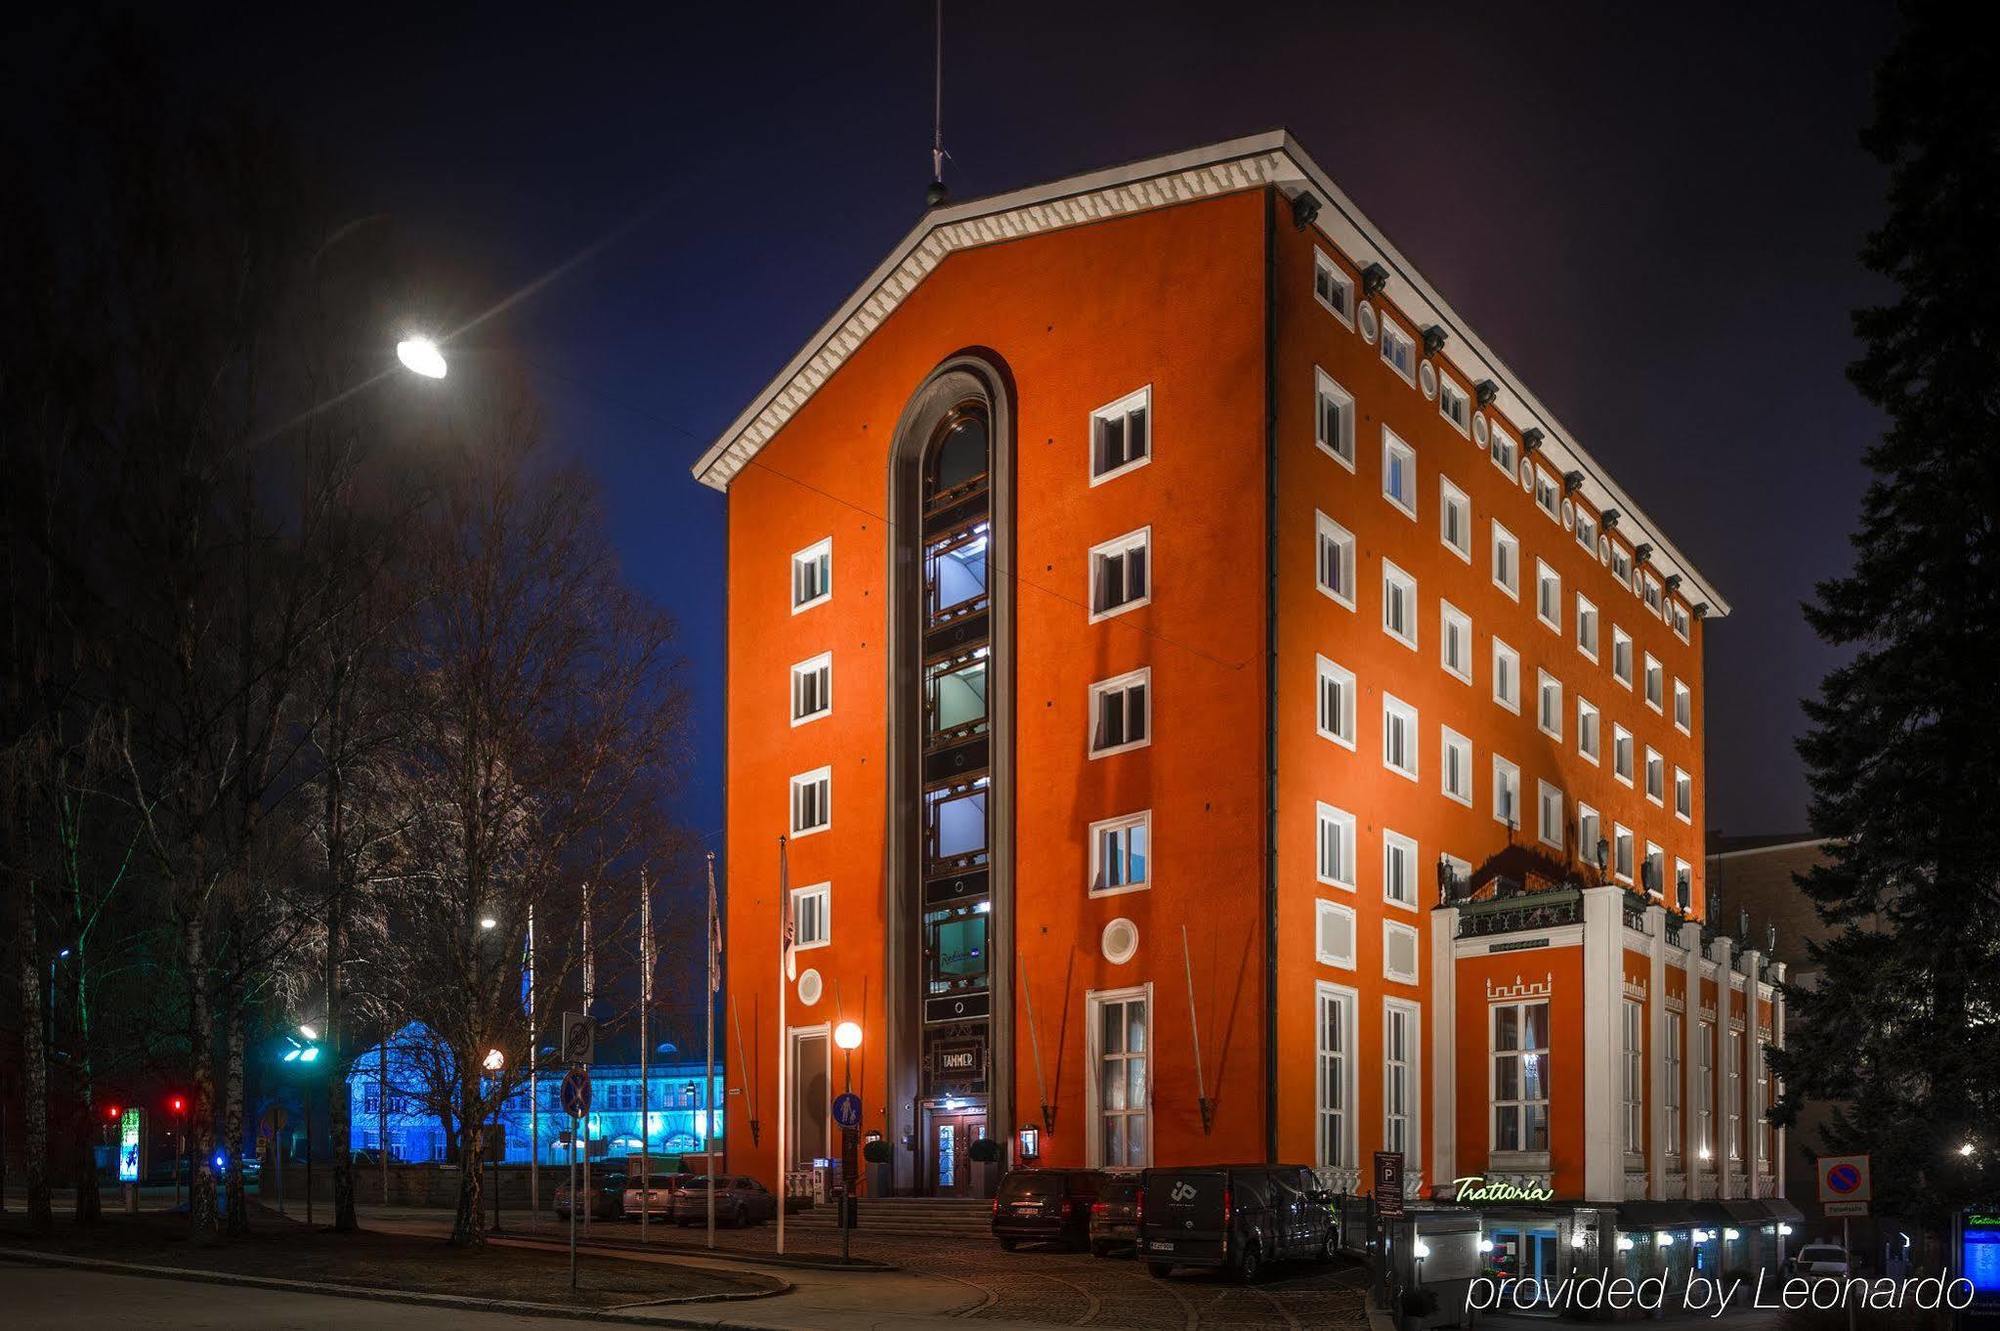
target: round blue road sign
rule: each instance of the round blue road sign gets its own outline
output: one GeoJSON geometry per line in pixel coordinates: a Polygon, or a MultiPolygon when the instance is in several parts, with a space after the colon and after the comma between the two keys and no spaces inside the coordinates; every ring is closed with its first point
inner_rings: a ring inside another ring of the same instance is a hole
{"type": "Polygon", "coordinates": [[[861,1117],[862,1107],[860,1097],[852,1093],[844,1093],[834,1098],[832,1105],[832,1113],[835,1124],[843,1129],[857,1127],[861,1117]]]}
{"type": "Polygon", "coordinates": [[[591,1096],[591,1079],[587,1068],[575,1067],[567,1073],[561,1085],[560,1096],[562,1107],[573,1118],[580,1118],[589,1112],[591,1096]]]}

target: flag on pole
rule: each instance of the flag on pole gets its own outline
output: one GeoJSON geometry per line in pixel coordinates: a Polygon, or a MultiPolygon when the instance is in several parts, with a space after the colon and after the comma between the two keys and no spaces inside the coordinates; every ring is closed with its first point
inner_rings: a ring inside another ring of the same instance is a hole
{"type": "Polygon", "coordinates": [[[722,929],[717,902],[712,853],[707,863],[708,975],[710,993],[719,993],[721,986],[723,947],[722,929]]]}
{"type": "Polygon", "coordinates": [[[653,943],[649,888],[642,877],[640,912],[641,916],[640,926],[641,980],[641,1002],[649,1005],[653,997],[653,943]]]}

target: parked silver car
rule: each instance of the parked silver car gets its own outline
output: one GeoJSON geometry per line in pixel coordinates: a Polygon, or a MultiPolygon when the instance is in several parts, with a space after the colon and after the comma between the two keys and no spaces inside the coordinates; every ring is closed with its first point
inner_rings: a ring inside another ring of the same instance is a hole
{"type": "MultiPolygon", "coordinates": [[[[715,1213],[718,1224],[738,1227],[775,1220],[777,1213],[777,1198],[756,1180],[745,1176],[718,1175],[715,1180],[715,1213]]],[[[672,1195],[671,1218],[678,1225],[704,1224],[708,1213],[709,1179],[704,1175],[694,1175],[672,1195]]]]}
{"type": "Polygon", "coordinates": [[[1848,1276],[1850,1266],[1849,1254],[1836,1244],[1810,1243],[1801,1247],[1791,1261],[1793,1274],[1805,1276],[1848,1276]]]}
{"type": "Polygon", "coordinates": [[[651,1220],[666,1220],[671,1218],[673,1197],[694,1175],[684,1172],[653,1175],[650,1179],[635,1172],[628,1176],[623,1198],[623,1214],[627,1220],[637,1222],[642,1213],[651,1220]]]}

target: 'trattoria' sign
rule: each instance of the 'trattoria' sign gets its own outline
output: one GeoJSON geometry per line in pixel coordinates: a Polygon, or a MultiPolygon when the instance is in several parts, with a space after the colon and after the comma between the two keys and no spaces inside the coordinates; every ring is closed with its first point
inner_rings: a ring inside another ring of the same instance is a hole
{"type": "Polygon", "coordinates": [[[1537,1181],[1512,1182],[1476,1175],[1455,1178],[1450,1185],[1451,1195],[1450,1199],[1462,1204],[1479,1203],[1543,1203],[1555,1200],[1555,1190],[1548,1183],[1537,1181]]]}

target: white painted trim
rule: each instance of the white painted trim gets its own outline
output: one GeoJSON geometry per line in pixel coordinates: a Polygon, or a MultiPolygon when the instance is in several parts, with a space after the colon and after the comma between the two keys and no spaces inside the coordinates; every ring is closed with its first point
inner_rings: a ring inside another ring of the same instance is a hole
{"type": "Polygon", "coordinates": [[[1385,981],[1416,986],[1420,984],[1420,970],[1403,973],[1395,972],[1389,965],[1390,943],[1391,935],[1407,937],[1414,965],[1421,966],[1421,937],[1418,930],[1413,926],[1397,920],[1383,920],[1383,977],[1385,981]]]}
{"type": "Polygon", "coordinates": [[[1158,566],[1152,540],[1152,528],[1149,524],[1098,543],[1088,550],[1086,560],[1088,623],[1095,624],[1150,604],[1156,580],[1158,566]],[[1097,564],[1099,557],[1114,554],[1129,554],[1135,550],[1143,551],[1145,556],[1145,591],[1143,595],[1123,602],[1107,610],[1095,609],[1098,573],[1097,564]]]}
{"type": "Polygon", "coordinates": [[[1325,1168],[1358,1168],[1359,1070],[1360,1053],[1358,1035],[1360,997],[1356,989],[1322,980],[1316,982],[1313,996],[1315,1042],[1311,1075],[1314,1087],[1314,1116],[1312,1122],[1313,1158],[1316,1165],[1325,1168]],[[1322,1078],[1319,1067],[1322,1045],[1320,1015],[1326,997],[1339,998],[1341,1018],[1341,1075],[1343,1095],[1342,1160],[1322,1159],[1320,1119],[1326,1108],[1321,1095],[1322,1078]]]}
{"type": "Polygon", "coordinates": [[[827,765],[794,775],[789,780],[787,791],[787,824],[792,841],[827,831],[831,826],[831,766],[827,765]],[[814,783],[824,779],[826,790],[824,822],[810,828],[801,829],[796,825],[797,803],[797,790],[801,785],[814,783]]]}
{"type": "Polygon", "coordinates": [[[1314,708],[1316,734],[1351,751],[1356,751],[1356,734],[1358,727],[1357,687],[1354,673],[1323,655],[1316,655],[1314,708]],[[1329,678],[1340,684],[1344,716],[1336,719],[1344,722],[1348,733],[1344,735],[1326,728],[1323,715],[1324,685],[1329,678]]]}
{"type": "Polygon", "coordinates": [[[832,654],[829,650],[790,666],[788,674],[788,710],[791,728],[795,728],[829,717],[832,709],[832,654]],[[798,682],[801,675],[817,672],[822,666],[826,671],[826,685],[823,705],[816,711],[801,716],[796,713],[798,682]]]}
{"type": "Polygon", "coordinates": [[[1314,433],[1317,447],[1350,473],[1356,472],[1355,458],[1358,412],[1353,394],[1320,367],[1315,365],[1314,433]],[[1322,420],[1319,404],[1322,397],[1331,398],[1341,403],[1344,409],[1341,415],[1346,453],[1342,454],[1320,437],[1322,420]]]}
{"type": "Polygon", "coordinates": [[[791,605],[791,613],[796,615],[830,600],[833,593],[832,535],[829,535],[793,553],[787,565],[789,581],[786,598],[791,605]],[[822,554],[826,555],[827,569],[826,590],[819,595],[802,602],[795,600],[798,570],[800,563],[816,559],[822,554]]]}
{"type": "Polygon", "coordinates": [[[1154,850],[1150,808],[1133,813],[1097,820],[1089,825],[1087,897],[1097,898],[1121,895],[1149,890],[1152,885],[1154,850]],[[1101,832],[1144,826],[1146,843],[1146,877],[1144,881],[1112,887],[1100,888],[1096,886],[1102,869],[1101,832]]]}
{"type": "Polygon", "coordinates": [[[1099,1120],[1100,1080],[1101,1008],[1105,1003],[1141,1000],[1145,1003],[1146,1021],[1145,1043],[1147,1102],[1143,1113],[1147,1167],[1152,1163],[1154,1139],[1154,1099],[1157,1069],[1156,1012],[1151,981],[1143,984],[1123,988],[1085,991],[1086,1057],[1085,1103],[1088,1165],[1092,1168],[1103,1167],[1103,1136],[1099,1120]]]}
{"type": "Polygon", "coordinates": [[[1093,760],[1150,746],[1154,733],[1155,700],[1150,678],[1150,667],[1142,667],[1136,670],[1094,682],[1087,689],[1086,741],[1087,757],[1093,760]],[[1143,738],[1099,749],[1090,747],[1098,712],[1098,701],[1103,694],[1115,689],[1120,690],[1134,683],[1143,683],[1145,687],[1145,734],[1143,738]]]}
{"type": "Polygon", "coordinates": [[[1086,429],[1086,463],[1088,486],[1092,488],[1148,465],[1154,456],[1157,431],[1157,416],[1151,399],[1152,385],[1149,383],[1091,411],[1086,429]],[[1101,473],[1097,472],[1095,442],[1098,422],[1115,415],[1128,415],[1136,406],[1145,408],[1147,441],[1144,455],[1127,461],[1101,473]]]}
{"type": "Polygon", "coordinates": [[[794,927],[794,952],[807,951],[829,946],[831,939],[831,911],[830,880],[791,889],[788,907],[794,927]],[[822,900],[821,916],[824,923],[825,937],[813,942],[800,941],[801,935],[797,929],[799,902],[807,896],[817,896],[822,900]]]}

